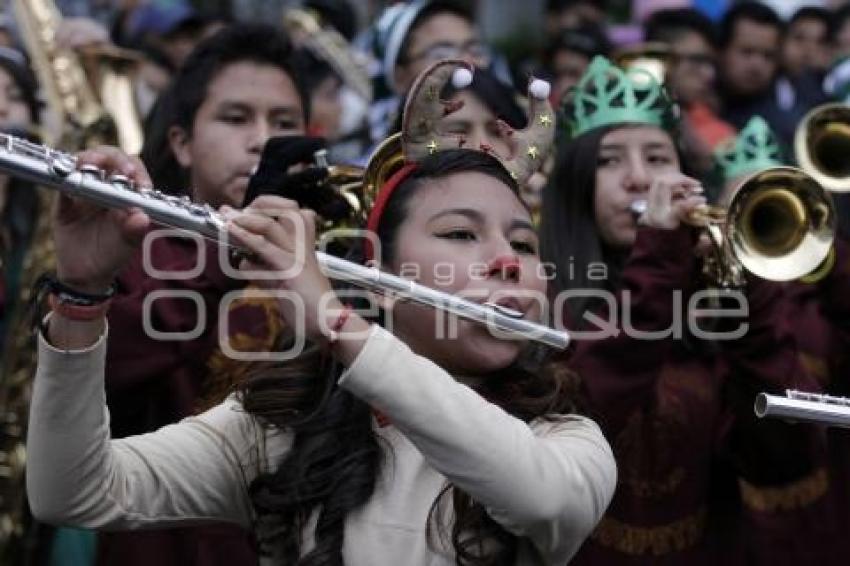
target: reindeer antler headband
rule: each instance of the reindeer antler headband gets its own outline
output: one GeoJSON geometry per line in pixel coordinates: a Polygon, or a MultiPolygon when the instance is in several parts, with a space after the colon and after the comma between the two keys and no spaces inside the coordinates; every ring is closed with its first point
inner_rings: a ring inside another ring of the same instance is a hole
{"type": "MultiPolygon", "coordinates": [[[[459,90],[470,85],[473,78],[474,66],[459,60],[445,60],[436,63],[421,73],[412,86],[403,113],[400,149],[405,165],[380,186],[367,187],[378,194],[366,195],[368,201],[374,203],[368,215],[367,229],[376,231],[385,206],[396,187],[415,170],[418,162],[425,157],[442,150],[466,147],[467,139],[462,135],[442,131],[442,119],[463,107],[463,101],[448,101],[441,98],[440,93],[449,81],[459,90]]],[[[497,121],[499,131],[508,141],[511,155],[501,156],[489,146],[482,145],[476,149],[492,155],[498,159],[518,184],[523,185],[539,168],[551,148],[555,132],[555,117],[549,101],[550,85],[545,80],[531,79],[528,86],[529,101],[528,122],[523,130],[515,130],[501,120],[497,121]]],[[[369,161],[366,173],[380,169],[390,160],[399,161],[398,153],[377,151],[369,161]]]]}

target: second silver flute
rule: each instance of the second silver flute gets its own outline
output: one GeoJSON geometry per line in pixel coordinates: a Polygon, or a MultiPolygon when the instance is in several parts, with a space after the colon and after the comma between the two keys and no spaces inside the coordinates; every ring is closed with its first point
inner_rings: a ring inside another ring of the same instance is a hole
{"type": "Polygon", "coordinates": [[[850,399],[846,398],[792,390],[787,390],[785,396],[773,395],[761,393],[756,397],[754,409],[758,417],[768,417],[783,418],[787,420],[820,424],[836,427],[850,428],[850,399]]]}
{"type": "MultiPolygon", "coordinates": [[[[208,239],[221,243],[224,232],[224,219],[211,206],[194,203],[187,197],[178,197],[150,189],[135,189],[126,177],[117,174],[106,179],[100,168],[89,166],[77,168],[74,156],[6,134],[0,134],[0,172],[16,177],[112,208],[139,208],[148,214],[153,221],[168,226],[198,233],[208,239]]],[[[403,278],[317,251],[320,266],[329,278],[341,280],[371,291],[392,296],[445,311],[461,318],[481,323],[508,335],[536,341],[558,349],[565,349],[569,342],[569,334],[522,318],[522,313],[496,305],[484,305],[424,286],[403,278]]]]}

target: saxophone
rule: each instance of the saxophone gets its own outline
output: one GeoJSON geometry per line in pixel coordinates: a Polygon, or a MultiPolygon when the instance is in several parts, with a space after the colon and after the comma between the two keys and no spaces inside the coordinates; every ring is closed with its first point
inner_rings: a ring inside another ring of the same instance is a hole
{"type": "MultiPolygon", "coordinates": [[[[12,0],[11,5],[49,109],[49,116],[57,127],[38,130],[43,137],[70,151],[107,143],[121,146],[127,153],[138,154],[142,144],[142,122],[135,103],[134,74],[139,58],[125,51],[106,47],[90,48],[80,53],[59,48],[56,42],[56,33],[62,17],[53,0],[12,0]]],[[[24,487],[25,439],[32,380],[36,365],[36,352],[29,312],[35,282],[41,274],[55,268],[49,213],[55,194],[38,190],[35,223],[25,250],[15,295],[8,297],[9,310],[6,314],[6,337],[0,347],[0,564],[24,564],[32,552],[34,532],[31,528],[24,487]]]]}
{"type": "Polygon", "coordinates": [[[44,272],[54,267],[54,252],[49,211],[55,196],[38,190],[38,212],[34,229],[22,266],[17,296],[9,297],[12,311],[8,313],[5,343],[0,344],[0,424],[0,564],[23,564],[26,545],[28,515],[25,498],[24,479],[26,425],[33,377],[36,365],[36,352],[28,309],[37,279],[44,272]]]}
{"type": "Polygon", "coordinates": [[[331,27],[323,26],[317,14],[309,10],[294,8],[289,8],[283,14],[283,27],[289,33],[296,44],[305,47],[318,57],[326,62],[342,79],[344,83],[361,97],[364,101],[371,102],[373,95],[372,85],[368,75],[367,62],[364,57],[353,51],[350,45],[342,35],[331,27]]]}
{"type": "Polygon", "coordinates": [[[58,124],[58,133],[43,140],[69,150],[76,150],[103,144],[119,145],[128,154],[139,154],[143,140],[142,120],[135,98],[135,72],[141,60],[131,51],[106,46],[88,47],[79,52],[60,48],[56,41],[56,32],[63,18],[53,0],[12,0],[14,13],[41,87],[44,91],[50,110],[58,124]]]}

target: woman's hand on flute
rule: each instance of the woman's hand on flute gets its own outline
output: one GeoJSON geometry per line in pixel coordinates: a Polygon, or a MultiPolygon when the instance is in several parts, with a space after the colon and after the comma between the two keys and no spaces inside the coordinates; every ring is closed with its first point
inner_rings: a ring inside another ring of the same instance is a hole
{"type": "Polygon", "coordinates": [[[294,299],[287,298],[280,301],[282,315],[290,327],[304,332],[307,339],[321,343],[333,342],[330,331],[341,319],[344,327],[338,328],[340,339],[335,353],[344,364],[353,360],[365,340],[368,323],[355,314],[339,319],[344,308],[336,296],[329,280],[321,270],[316,255],[315,211],[299,208],[295,201],[274,196],[265,195],[258,198],[240,212],[226,206],[220,211],[228,221],[228,233],[242,246],[251,252],[255,258],[243,260],[240,266],[243,270],[266,273],[269,277],[257,279],[256,284],[262,287],[290,292],[294,299]],[[294,297],[299,297],[303,311],[295,307],[294,297]]]}
{"type": "MultiPolygon", "coordinates": [[[[78,292],[90,295],[104,295],[111,286],[116,276],[141,241],[150,224],[149,217],[138,209],[121,210],[104,208],[91,202],[61,194],[54,210],[53,227],[56,252],[57,276],[60,282],[78,292]]],[[[95,343],[104,331],[107,306],[97,310],[90,316],[71,315],[60,308],[50,319],[47,339],[55,347],[67,350],[83,349],[95,343]]],[[[101,147],[78,154],[78,166],[89,165],[97,166],[107,174],[122,174],[139,186],[151,186],[151,181],[145,168],[138,158],[130,157],[114,147],[101,147]]]]}
{"type": "MultiPolygon", "coordinates": [[[[109,288],[117,274],[127,261],[144,236],[150,224],[149,216],[137,209],[120,210],[104,208],[89,201],[73,198],[63,194],[60,198],[54,214],[54,238],[56,247],[57,275],[60,281],[77,290],[93,294],[103,293],[109,288]]],[[[78,153],[78,166],[95,165],[107,174],[122,174],[140,186],[151,186],[151,180],[142,162],[137,157],[130,157],[117,148],[106,146],[78,153]]]]}
{"type": "Polygon", "coordinates": [[[322,301],[336,301],[331,284],[320,268],[315,253],[315,213],[308,209],[301,209],[295,201],[276,196],[264,195],[257,198],[247,207],[240,211],[224,206],[221,211],[228,221],[228,231],[240,245],[252,252],[253,258],[241,260],[240,270],[264,274],[254,282],[264,288],[291,292],[303,301],[303,320],[298,320],[299,314],[291,300],[281,300],[282,314],[291,328],[303,328],[308,338],[315,339],[321,335],[318,313],[322,301]]]}

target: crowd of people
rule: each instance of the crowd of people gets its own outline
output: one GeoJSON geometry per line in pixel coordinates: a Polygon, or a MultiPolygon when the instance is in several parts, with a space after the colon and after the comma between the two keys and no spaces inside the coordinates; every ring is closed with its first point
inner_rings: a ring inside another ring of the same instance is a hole
{"type": "Polygon", "coordinates": [[[369,16],[346,0],[310,0],[281,10],[278,22],[237,22],[223,6],[179,0],[122,1],[102,12],[56,14],[37,35],[23,23],[50,13],[53,1],[11,2],[0,24],[0,156],[15,149],[7,135],[51,145],[76,155],[76,168],[92,167],[219,218],[223,234],[244,252],[229,256],[213,241],[157,226],[143,209],[108,209],[80,197],[63,196],[3,170],[0,178],[0,564],[76,566],[265,564],[832,565],[850,558],[850,437],[839,429],[754,416],[756,394],[791,390],[849,396],[850,260],[844,239],[850,212],[832,184],[846,181],[847,124],[836,119],[819,150],[832,149],[831,158],[806,160],[832,170],[793,172],[807,115],[827,103],[850,103],[850,6],[803,6],[786,18],[755,0],[731,2],[719,16],[684,1],[640,10],[640,21],[627,34],[612,25],[606,0],[550,0],[533,46],[502,54],[480,33],[475,3],[447,0],[390,3],[369,16]],[[338,256],[570,333],[569,348],[559,351],[435,310],[328,279],[314,253],[318,245],[338,256]],[[120,147],[122,122],[113,116],[116,136],[63,103],[75,69],[100,101],[98,65],[118,60],[133,84],[132,107],[119,108],[143,126],[142,148],[120,147]],[[778,274],[747,264],[705,219],[740,202],[767,171],[773,192],[758,194],[743,235],[764,238],[743,247],[778,274]],[[821,256],[794,257],[804,270],[789,276],[787,241],[816,224],[835,229],[821,256]],[[794,178],[815,187],[800,200],[801,216],[758,205],[794,178]],[[336,166],[365,166],[367,182],[341,181],[336,166]],[[349,231],[328,243],[336,227],[349,231]]]}

